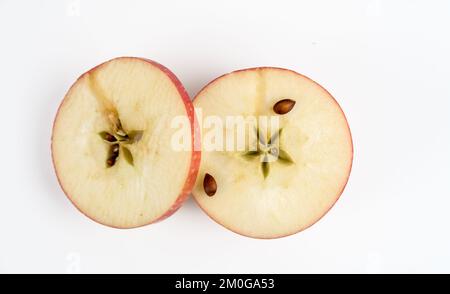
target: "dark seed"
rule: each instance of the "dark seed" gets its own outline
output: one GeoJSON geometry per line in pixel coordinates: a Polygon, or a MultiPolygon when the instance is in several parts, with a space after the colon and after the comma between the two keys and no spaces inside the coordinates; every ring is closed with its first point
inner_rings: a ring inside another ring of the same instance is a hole
{"type": "Polygon", "coordinates": [[[117,140],[114,136],[107,132],[100,132],[99,134],[103,140],[110,142],[116,142],[117,140]]]}
{"type": "Polygon", "coordinates": [[[105,141],[106,140],[110,142],[115,142],[116,140],[116,139],[113,135],[109,134],[108,133],[105,137],[105,141]]]}
{"type": "Polygon", "coordinates": [[[108,154],[108,157],[106,161],[106,163],[107,167],[111,167],[114,166],[119,155],[119,144],[115,144],[111,146],[110,147],[108,154]]]}
{"type": "Polygon", "coordinates": [[[116,159],[116,157],[112,157],[108,159],[107,159],[106,163],[108,167],[112,167],[115,163],[116,159]]]}
{"type": "Polygon", "coordinates": [[[288,99],[284,99],[279,101],[273,106],[273,111],[278,114],[285,114],[291,111],[293,108],[296,102],[294,100],[288,99]]]}
{"type": "Polygon", "coordinates": [[[211,196],[215,195],[215,194],[217,190],[217,185],[215,180],[210,174],[206,173],[204,179],[203,184],[204,190],[207,195],[211,197],[211,196]]]}

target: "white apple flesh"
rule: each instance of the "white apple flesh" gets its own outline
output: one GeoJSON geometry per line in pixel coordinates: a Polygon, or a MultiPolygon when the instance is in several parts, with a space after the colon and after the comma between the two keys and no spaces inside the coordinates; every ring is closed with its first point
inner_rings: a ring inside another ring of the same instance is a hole
{"type": "MultiPolygon", "coordinates": [[[[213,219],[230,230],[243,235],[256,238],[275,238],[290,235],[309,227],[317,221],[330,209],[340,196],[347,182],[351,169],[353,154],[352,138],[345,116],[337,102],[323,87],[306,77],[290,70],[265,67],[237,71],[217,78],[200,91],[194,100],[194,106],[202,111],[203,118],[213,115],[225,120],[227,116],[278,116],[282,132],[279,137],[280,145],[290,156],[294,163],[284,164],[278,161],[270,163],[270,173],[264,177],[259,159],[249,160],[238,151],[208,151],[205,147],[206,142],[202,139],[202,161],[193,194],[200,207],[213,219]],[[295,101],[294,108],[285,114],[274,113],[274,105],[283,98],[295,101]],[[210,181],[210,177],[214,178],[215,194],[205,190],[204,181],[210,181]]],[[[202,132],[203,139],[210,129],[204,128],[202,132]]]]}
{"type": "Polygon", "coordinates": [[[172,214],[188,196],[195,181],[200,159],[200,153],[194,150],[194,134],[197,130],[193,107],[188,95],[179,81],[168,69],[157,63],[146,59],[124,57],[111,60],[96,67],[81,76],[70,89],[60,106],[54,124],[52,138],[52,157],[57,176],[61,186],[67,196],[80,211],[90,218],[102,224],[118,228],[132,228],[155,222],[172,214]],[[187,116],[190,124],[188,134],[190,150],[172,150],[171,138],[176,129],[170,128],[171,120],[177,116],[187,116]],[[121,142],[118,156],[112,166],[107,165],[108,155],[112,144],[102,139],[100,132],[107,132],[117,137],[122,130],[128,134],[134,131],[142,131],[142,137],[136,142],[121,142]],[[129,158],[124,149],[128,150],[132,157],[131,163],[129,158]],[[117,119],[121,124],[121,130],[117,131],[117,119]]]}

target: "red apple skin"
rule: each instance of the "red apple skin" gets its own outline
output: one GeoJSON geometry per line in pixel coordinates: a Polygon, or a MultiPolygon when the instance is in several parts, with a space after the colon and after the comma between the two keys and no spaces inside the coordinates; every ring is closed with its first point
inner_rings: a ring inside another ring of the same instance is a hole
{"type": "Polygon", "coordinates": [[[292,232],[284,235],[273,236],[269,237],[258,237],[245,235],[230,228],[224,225],[217,220],[208,213],[204,207],[203,208],[194,196],[193,198],[197,204],[205,213],[209,217],[214,221],[229,230],[239,235],[255,239],[267,240],[274,239],[282,238],[294,235],[307,229],[316,223],[324,217],[331,209],[336,203],[339,199],[343,192],[348,182],[352,168],[353,162],[353,153],[354,155],[353,141],[348,121],[342,109],[335,98],[323,87],[318,83],[306,76],[289,69],[267,66],[262,67],[247,68],[236,70],[232,72],[224,74],[216,78],[211,81],[200,90],[194,98],[193,102],[206,88],[225,76],[235,73],[246,71],[251,71],[265,69],[274,69],[279,70],[288,71],[307,79],[314,83],[324,90],[333,100],[338,107],[344,117],[347,126],[348,134],[350,140],[351,146],[351,159],[350,164],[348,168],[348,173],[345,182],[344,182],[340,191],[336,196],[335,200],[330,206],[320,217],[308,224],[303,228],[297,231],[292,232]]]}
{"type": "Polygon", "coordinates": [[[183,188],[176,200],[168,210],[156,219],[148,223],[139,226],[127,227],[114,226],[100,222],[83,212],[75,203],[69,194],[65,191],[58,174],[55,163],[53,148],[53,136],[55,125],[61,106],[64,104],[66,97],[61,102],[56,113],[52,128],[51,149],[53,167],[59,184],[62,190],[71,203],[84,215],[95,222],[106,226],[118,229],[130,229],[144,226],[161,221],[175,213],[187,199],[189,196],[195,183],[199,168],[201,159],[201,151],[197,148],[193,148],[200,145],[200,131],[197,118],[196,118],[193,105],[189,96],[179,79],[166,67],[152,60],[138,57],[119,57],[107,61],[94,67],[80,76],[67,92],[68,94],[72,87],[85,75],[113,60],[120,59],[136,59],[144,61],[156,67],[165,73],[175,85],[184,103],[191,127],[191,132],[192,140],[191,144],[192,152],[192,156],[188,174],[183,188]]]}

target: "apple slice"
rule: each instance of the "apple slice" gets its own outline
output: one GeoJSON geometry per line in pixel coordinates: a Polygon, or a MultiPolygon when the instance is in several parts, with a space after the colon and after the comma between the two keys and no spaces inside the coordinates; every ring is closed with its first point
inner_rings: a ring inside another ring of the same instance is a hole
{"type": "Polygon", "coordinates": [[[353,151],[351,135],[345,116],[335,99],[322,87],[310,79],[293,71],[279,68],[262,67],[236,71],[217,78],[200,91],[194,100],[195,109],[202,112],[202,160],[198,177],[193,190],[194,197],[200,206],[210,217],[230,230],[243,235],[256,238],[274,238],[286,236],[300,231],[310,226],[320,219],[335,203],[345,187],[351,170],[353,151]],[[227,125],[227,119],[242,116],[247,123],[254,116],[258,122],[257,128],[264,130],[261,135],[249,136],[247,132],[252,132],[252,127],[245,126],[246,138],[244,151],[237,150],[236,143],[232,150],[226,149],[225,143],[236,134],[236,125],[227,125]],[[211,132],[217,131],[217,124],[206,123],[207,118],[219,117],[224,131],[224,152],[211,147],[211,132]],[[268,122],[275,118],[278,120],[278,129],[272,129],[268,122]],[[256,144],[251,140],[257,140],[256,151],[248,149],[256,144]],[[271,137],[279,143],[268,142],[271,137]]]}
{"type": "Polygon", "coordinates": [[[132,228],[158,221],[172,214],[188,196],[195,181],[200,161],[200,152],[193,150],[196,125],[192,103],[180,82],[168,69],[157,63],[149,60],[130,57],[123,57],[111,60],[96,67],[81,76],[69,90],[60,106],[53,126],[52,143],[52,154],[54,167],[60,184],[66,195],[80,211],[90,218],[102,224],[118,228],[132,228]],[[189,140],[188,147],[183,150],[175,150],[171,142],[173,133],[180,129],[171,128],[171,123],[175,117],[185,117],[188,123],[185,136],[189,140]]]}

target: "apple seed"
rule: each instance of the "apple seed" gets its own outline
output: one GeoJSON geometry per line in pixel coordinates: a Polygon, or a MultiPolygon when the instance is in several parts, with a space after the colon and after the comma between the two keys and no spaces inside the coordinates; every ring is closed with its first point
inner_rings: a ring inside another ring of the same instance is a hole
{"type": "Polygon", "coordinates": [[[99,134],[102,139],[108,142],[116,142],[117,140],[114,136],[109,133],[105,131],[101,132],[99,134]]]}
{"type": "Polygon", "coordinates": [[[108,157],[106,161],[106,163],[107,167],[111,167],[114,166],[119,155],[119,144],[115,144],[111,146],[110,145],[108,157]]]}
{"type": "Polygon", "coordinates": [[[210,174],[206,173],[204,178],[203,185],[205,193],[210,197],[215,195],[215,194],[217,190],[217,184],[215,180],[210,174]]]}
{"type": "Polygon", "coordinates": [[[288,99],[284,99],[279,101],[273,106],[273,111],[278,114],[282,115],[287,113],[291,111],[293,108],[296,102],[294,100],[288,99]]]}

